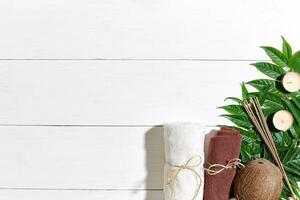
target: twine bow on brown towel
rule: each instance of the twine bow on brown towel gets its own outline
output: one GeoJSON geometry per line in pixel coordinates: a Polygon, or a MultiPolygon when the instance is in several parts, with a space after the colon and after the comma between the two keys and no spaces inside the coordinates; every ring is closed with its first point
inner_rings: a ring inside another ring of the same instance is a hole
{"type": "Polygon", "coordinates": [[[168,163],[171,167],[176,168],[172,174],[168,177],[168,182],[167,184],[171,186],[173,199],[175,199],[175,195],[174,186],[177,180],[179,173],[185,170],[189,171],[195,176],[196,184],[195,191],[193,195],[192,200],[195,200],[198,195],[199,192],[201,187],[201,181],[202,181],[201,177],[195,168],[200,167],[202,161],[202,157],[198,155],[194,156],[189,159],[188,160],[185,165],[180,166],[178,165],[174,165],[170,163],[168,163]],[[194,164],[191,162],[196,159],[197,159],[197,162],[194,164]]]}
{"type": "Polygon", "coordinates": [[[206,170],[209,175],[214,175],[218,174],[227,169],[236,169],[238,166],[238,168],[242,168],[246,167],[242,164],[240,159],[236,158],[233,158],[235,159],[231,159],[229,162],[228,161],[226,165],[218,164],[212,164],[207,168],[205,168],[205,172],[206,170]]]}

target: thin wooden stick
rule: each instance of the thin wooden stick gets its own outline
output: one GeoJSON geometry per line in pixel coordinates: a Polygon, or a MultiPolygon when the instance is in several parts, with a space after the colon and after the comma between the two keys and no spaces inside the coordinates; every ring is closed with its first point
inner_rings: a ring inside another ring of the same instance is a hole
{"type": "MultiPolygon", "coordinates": [[[[244,105],[245,108],[248,114],[256,128],[260,134],[263,140],[267,146],[271,154],[275,161],[276,161],[277,156],[275,155],[273,146],[271,145],[269,139],[266,137],[264,129],[259,122],[251,108],[251,105],[248,104],[247,106],[244,105]]],[[[281,167],[279,167],[280,170],[283,176],[284,173],[281,167]]],[[[277,165],[277,162],[276,163],[277,165]]]]}
{"type": "MultiPolygon", "coordinates": [[[[260,107],[260,105],[257,99],[254,99],[254,101],[252,101],[252,104],[259,118],[259,121],[262,122],[262,127],[264,131],[264,133],[269,144],[273,151],[273,153],[276,157],[275,161],[277,165],[279,165],[280,168],[283,169],[282,163],[280,161],[278,164],[278,160],[280,160],[279,156],[274,143],[272,137],[268,132],[270,132],[268,128],[268,126],[266,122],[262,111],[260,107]]],[[[285,173],[286,172],[283,172],[283,176],[285,173]]],[[[284,178],[286,179],[285,176],[284,178]]],[[[251,100],[253,100],[252,98],[251,100]]]]}
{"type": "MultiPolygon", "coordinates": [[[[268,148],[280,170],[284,178],[287,183],[289,188],[293,194],[292,188],[291,190],[290,184],[283,167],[279,157],[274,143],[273,144],[273,140],[270,138],[267,129],[269,129],[265,127],[265,123],[263,122],[264,116],[261,116],[262,112],[260,112],[258,107],[260,107],[260,105],[256,105],[256,104],[255,100],[251,99],[250,104],[251,105],[253,106],[254,110],[257,115],[259,124],[261,128],[261,129],[259,132],[261,135],[268,148]]],[[[250,107],[250,111],[253,113],[252,116],[255,115],[253,111],[252,111],[250,107]]],[[[254,121],[257,122],[257,120],[254,121]]]]}
{"type": "Polygon", "coordinates": [[[288,186],[288,187],[291,191],[293,194],[293,191],[290,183],[283,166],[279,156],[273,140],[272,137],[272,135],[269,129],[265,118],[261,109],[261,107],[257,98],[254,98],[255,105],[254,103],[254,105],[258,111],[258,115],[260,116],[261,120],[262,123],[263,121],[263,127],[264,127],[266,132],[265,132],[268,139],[271,145],[274,149],[274,152],[276,156],[275,162],[279,165],[282,170],[284,178],[288,186]]]}
{"type": "Polygon", "coordinates": [[[267,124],[266,120],[262,111],[261,106],[257,98],[255,97],[250,99],[250,102],[244,101],[242,104],[246,111],[249,117],[253,123],[255,127],[261,136],[264,142],[267,146],[275,162],[279,168],[281,172],[288,187],[292,194],[294,199],[297,199],[288,178],[281,161],[273,140],[272,135],[267,124]]]}
{"type": "MultiPolygon", "coordinates": [[[[263,127],[261,127],[261,125],[257,120],[255,115],[251,109],[250,105],[247,105],[245,108],[248,114],[252,121],[259,133],[263,133],[263,134],[260,134],[263,140],[267,146],[272,156],[273,157],[275,158],[276,156],[273,150],[273,148],[270,144],[268,139],[267,138],[264,134],[264,132],[263,127]]],[[[283,171],[281,167],[279,168],[282,174],[283,174],[283,171]]]]}

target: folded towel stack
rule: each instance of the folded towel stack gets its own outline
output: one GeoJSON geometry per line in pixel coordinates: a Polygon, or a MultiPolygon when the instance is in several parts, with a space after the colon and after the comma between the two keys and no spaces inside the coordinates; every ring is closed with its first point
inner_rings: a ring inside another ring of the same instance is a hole
{"type": "MultiPolygon", "coordinates": [[[[217,164],[225,165],[233,159],[239,158],[240,151],[242,139],[240,133],[234,130],[227,128],[221,128],[217,135],[211,138],[209,145],[208,154],[206,164],[207,169],[210,165],[217,164]]],[[[209,173],[205,171],[205,183],[204,196],[204,200],[228,200],[230,197],[231,188],[236,172],[236,168],[230,168],[223,171],[217,174],[213,175],[209,175],[209,173]]]]}
{"type": "Polygon", "coordinates": [[[193,123],[181,123],[176,123],[164,124],[165,150],[165,154],[166,162],[165,166],[164,189],[165,200],[203,200],[204,176],[204,170],[203,166],[204,160],[204,128],[202,125],[193,123]]]}

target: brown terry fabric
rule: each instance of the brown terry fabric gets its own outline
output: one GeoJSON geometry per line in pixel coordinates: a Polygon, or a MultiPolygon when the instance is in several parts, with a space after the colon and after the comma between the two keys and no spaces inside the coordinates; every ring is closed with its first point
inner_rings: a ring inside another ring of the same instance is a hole
{"type": "MultiPolygon", "coordinates": [[[[209,166],[209,164],[221,164],[226,165],[230,160],[235,158],[239,158],[240,151],[242,139],[240,133],[234,130],[224,127],[219,131],[217,135],[211,138],[209,146],[207,161],[207,169],[209,166]]],[[[205,174],[204,199],[205,200],[229,200],[230,196],[231,186],[236,173],[236,169],[227,169],[216,175],[208,175],[206,171],[205,174]]]]}

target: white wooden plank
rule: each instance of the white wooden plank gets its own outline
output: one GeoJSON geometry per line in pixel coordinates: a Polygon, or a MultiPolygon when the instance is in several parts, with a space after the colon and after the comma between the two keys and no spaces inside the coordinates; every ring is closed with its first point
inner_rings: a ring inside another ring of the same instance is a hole
{"type": "Polygon", "coordinates": [[[0,127],[0,188],[22,188],[59,189],[143,189],[162,189],[164,156],[163,143],[163,128],[150,128],[134,127],[122,128],[114,127],[109,128],[58,127],[0,127]]]}
{"type": "Polygon", "coordinates": [[[163,200],[163,191],[56,191],[22,190],[0,190],[0,195],[2,199],[9,200],[54,200],[52,199],[59,200],[121,200],[119,199],[126,200],[163,200]]]}
{"type": "MultiPolygon", "coordinates": [[[[96,195],[105,195],[109,196],[113,199],[117,198],[120,190],[134,190],[127,194],[132,194],[132,199],[136,195],[140,196],[138,191],[143,189],[158,190],[162,189],[163,179],[164,154],[163,139],[163,128],[119,127],[102,128],[62,127],[0,127],[0,195],[3,199],[3,191],[8,190],[12,190],[14,194],[19,194],[25,198],[27,194],[34,200],[35,195],[39,194],[38,192],[23,194],[22,190],[49,190],[49,196],[56,195],[52,190],[66,190],[79,191],[91,190],[95,191],[102,190],[112,190],[117,192],[107,193],[95,192],[96,195]]],[[[74,193],[68,192],[65,198],[71,198],[74,193]]],[[[82,197],[86,197],[84,192],[80,193],[82,197]]],[[[211,128],[207,128],[206,133],[210,132],[211,128]]],[[[160,192],[153,194],[160,196],[160,192]]]]}
{"type": "Polygon", "coordinates": [[[184,61],[63,61],[0,61],[0,124],[36,124],[115,125],[146,125],[161,124],[167,121],[201,121],[205,124],[217,124],[223,122],[217,115],[221,113],[216,107],[224,105],[223,99],[229,96],[240,96],[240,82],[258,78],[265,78],[252,67],[248,66],[249,62],[206,62],[184,61]]]}
{"type": "Polygon", "coordinates": [[[242,1],[230,0],[212,0],[208,1],[190,0],[139,1],[127,0],[103,0],[99,1],[91,0],[54,0],[50,1],[32,0],[20,1],[2,0],[0,4],[0,23],[1,27],[0,38],[0,58],[7,58],[131,58],[199,58],[222,59],[258,59],[265,58],[258,48],[259,45],[268,44],[279,44],[280,35],[284,35],[299,47],[300,43],[299,35],[300,29],[296,25],[300,16],[298,10],[300,1],[292,1],[288,3],[283,0],[246,0],[242,1]]]}

